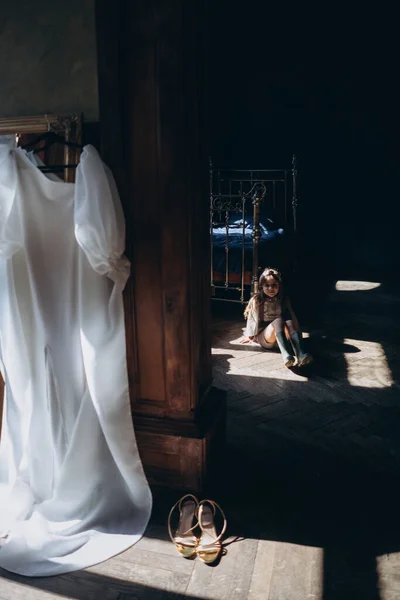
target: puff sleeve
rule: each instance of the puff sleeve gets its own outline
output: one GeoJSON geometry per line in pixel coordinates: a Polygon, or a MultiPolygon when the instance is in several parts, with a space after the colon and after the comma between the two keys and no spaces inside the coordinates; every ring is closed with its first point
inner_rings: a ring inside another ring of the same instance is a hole
{"type": "Polygon", "coordinates": [[[259,322],[258,311],[253,309],[252,309],[249,314],[247,320],[246,326],[245,333],[248,337],[253,337],[257,335],[258,334],[259,326],[259,322]]]}
{"type": "Polygon", "coordinates": [[[125,224],[123,212],[119,196],[114,179],[110,170],[102,161],[96,149],[89,145],[84,148],[77,172],[75,191],[75,204],[74,215],[76,240],[84,252],[91,266],[98,274],[106,275],[123,290],[130,273],[130,262],[124,255],[125,245],[125,224]]]}

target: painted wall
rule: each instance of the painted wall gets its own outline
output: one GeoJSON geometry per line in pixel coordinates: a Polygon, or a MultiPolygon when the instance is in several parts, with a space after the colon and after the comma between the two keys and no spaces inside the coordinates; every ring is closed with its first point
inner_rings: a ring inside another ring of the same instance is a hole
{"type": "Polygon", "coordinates": [[[47,112],[60,113],[83,112],[86,120],[98,120],[97,78],[94,9],[94,0],[19,0],[13,2],[9,0],[2,2],[0,14],[0,117],[42,114],[47,112]]]}

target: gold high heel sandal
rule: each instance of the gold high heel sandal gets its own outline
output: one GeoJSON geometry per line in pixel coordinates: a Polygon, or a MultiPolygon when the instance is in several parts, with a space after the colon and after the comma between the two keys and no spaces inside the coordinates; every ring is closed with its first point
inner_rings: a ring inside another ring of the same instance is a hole
{"type": "Polygon", "coordinates": [[[171,540],[180,554],[185,558],[192,558],[196,553],[196,549],[198,542],[198,538],[193,534],[193,530],[198,526],[197,519],[195,524],[193,526],[193,522],[199,505],[197,498],[191,494],[187,494],[180,499],[172,508],[168,517],[168,532],[171,540]],[[179,522],[174,536],[172,533],[171,524],[171,519],[173,512],[177,507],[179,511],[179,522]]]}
{"type": "Polygon", "coordinates": [[[218,504],[211,500],[204,500],[199,503],[198,510],[198,520],[199,526],[202,532],[196,549],[196,554],[204,563],[211,564],[215,562],[221,553],[222,549],[221,539],[226,530],[227,522],[224,513],[218,504]],[[219,510],[223,518],[223,526],[219,535],[217,535],[214,522],[214,518],[217,508],[219,510]]]}

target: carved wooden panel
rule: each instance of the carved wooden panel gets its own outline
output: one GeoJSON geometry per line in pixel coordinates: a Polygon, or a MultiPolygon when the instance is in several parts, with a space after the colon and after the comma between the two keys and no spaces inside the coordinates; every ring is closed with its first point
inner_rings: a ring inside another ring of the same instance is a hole
{"type": "MultiPolygon", "coordinates": [[[[98,4],[98,28],[100,32],[99,59],[100,105],[102,125],[114,144],[118,142],[111,132],[111,119],[120,128],[125,174],[121,173],[128,238],[128,253],[132,263],[132,277],[125,296],[128,358],[133,406],[136,413],[193,420],[193,410],[211,380],[209,328],[209,299],[208,278],[209,268],[207,171],[208,167],[204,97],[205,64],[202,5],[198,0],[187,2],[179,0],[167,4],[159,0],[128,2],[120,0],[108,19],[100,18],[110,8],[100,0],[98,4]],[[113,40],[113,32],[118,32],[119,47],[113,40]]],[[[104,143],[105,152],[111,153],[110,144],[104,143]]]]}

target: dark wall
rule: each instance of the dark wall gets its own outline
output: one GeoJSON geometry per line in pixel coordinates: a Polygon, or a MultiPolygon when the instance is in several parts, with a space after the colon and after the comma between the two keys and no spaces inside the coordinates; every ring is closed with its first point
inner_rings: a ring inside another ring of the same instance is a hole
{"type": "Polygon", "coordinates": [[[4,117],[42,114],[46,112],[59,113],[83,112],[87,120],[96,120],[98,116],[97,77],[94,14],[94,0],[70,0],[66,2],[50,0],[20,0],[13,2],[2,2],[0,13],[0,115],[4,117]]]}
{"type": "Polygon", "coordinates": [[[397,111],[398,97],[395,92],[397,44],[391,24],[395,22],[393,15],[349,9],[342,11],[338,5],[332,13],[305,13],[301,3],[295,7],[280,3],[276,6],[251,0],[235,12],[222,0],[216,1],[210,20],[210,71],[211,143],[214,164],[241,168],[290,165],[290,156],[294,151],[299,157],[300,186],[299,191],[304,257],[313,268],[323,271],[328,269],[338,275],[369,278],[390,277],[400,267],[396,218],[398,191],[397,111]]]}

